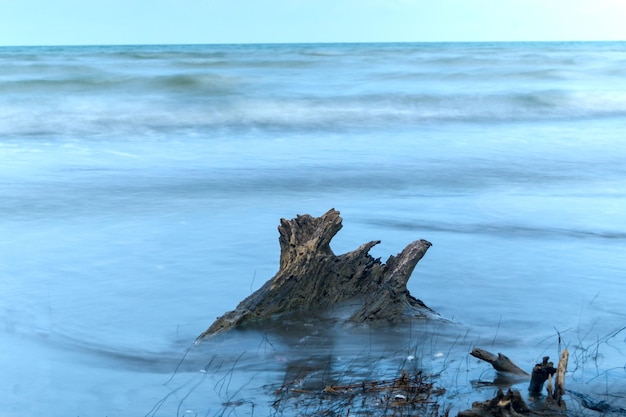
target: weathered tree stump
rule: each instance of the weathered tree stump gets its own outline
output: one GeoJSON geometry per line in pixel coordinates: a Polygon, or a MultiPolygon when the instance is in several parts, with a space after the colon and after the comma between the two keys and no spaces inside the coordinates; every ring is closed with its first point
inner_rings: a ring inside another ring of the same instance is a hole
{"type": "Polygon", "coordinates": [[[281,219],[279,228],[280,266],[278,273],[258,290],[242,301],[235,309],[218,318],[198,339],[202,339],[214,334],[265,320],[284,313],[299,311],[323,311],[341,307],[343,303],[353,307],[349,315],[348,321],[359,323],[397,323],[417,317],[423,318],[437,315],[421,301],[411,296],[406,285],[416,265],[432,244],[424,239],[411,242],[399,255],[389,257],[385,265],[368,254],[369,250],[381,241],[372,241],[362,245],[352,252],[337,256],[330,248],[330,241],[342,227],[342,219],[337,211],[332,209],[317,219],[309,215],[300,215],[290,220],[281,219]]]}
{"type": "MultiPolygon", "coordinates": [[[[554,375],[556,371],[556,368],[554,368],[553,363],[549,361],[549,356],[543,357],[542,362],[537,364],[533,367],[530,384],[529,385],[529,392],[533,394],[538,394],[542,392],[544,384],[547,380],[551,379],[552,375],[554,375]]],[[[551,384],[549,389],[548,387],[549,392],[551,389],[551,384]]]]}

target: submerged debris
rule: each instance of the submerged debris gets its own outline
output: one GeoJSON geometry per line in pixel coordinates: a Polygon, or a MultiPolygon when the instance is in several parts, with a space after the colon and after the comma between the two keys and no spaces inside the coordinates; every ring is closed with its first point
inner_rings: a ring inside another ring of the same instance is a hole
{"type": "Polygon", "coordinates": [[[442,409],[437,397],[442,396],[445,392],[444,388],[437,387],[424,376],[421,371],[412,376],[402,369],[401,376],[390,380],[374,380],[342,385],[328,385],[322,389],[316,390],[302,389],[298,381],[283,384],[274,393],[277,398],[273,405],[279,411],[291,407],[302,411],[296,415],[308,416],[313,415],[339,415],[412,416],[439,417],[448,415],[449,409],[442,409]]]}
{"type": "Polygon", "coordinates": [[[518,390],[513,390],[509,389],[505,395],[502,390],[498,390],[497,394],[493,399],[482,402],[475,402],[471,409],[460,412],[457,417],[512,417],[527,416],[531,415],[529,409],[518,390]]]}
{"type": "MultiPolygon", "coordinates": [[[[549,361],[549,357],[544,357],[542,363],[536,364],[533,369],[529,391],[532,399],[540,395],[546,381],[548,380],[546,401],[535,401],[532,410],[525,403],[519,391],[509,389],[505,395],[500,389],[493,399],[482,402],[473,403],[472,408],[459,413],[459,417],[516,417],[525,416],[534,417],[538,416],[545,417],[554,417],[566,415],[566,405],[562,397],[565,393],[565,376],[569,354],[566,348],[561,354],[557,369],[553,367],[553,363],[549,361]],[[552,376],[555,376],[555,385],[553,390],[552,381],[552,376]]],[[[482,349],[476,348],[469,354],[489,363],[499,372],[506,372],[525,376],[529,375],[516,365],[507,357],[501,354],[495,355],[482,349]]]]}

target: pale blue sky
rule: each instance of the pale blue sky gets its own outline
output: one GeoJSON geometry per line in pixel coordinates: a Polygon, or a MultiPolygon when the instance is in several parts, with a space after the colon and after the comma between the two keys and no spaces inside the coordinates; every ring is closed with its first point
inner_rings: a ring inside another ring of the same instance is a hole
{"type": "Polygon", "coordinates": [[[150,0],[0,0],[0,45],[119,44],[200,43],[347,42],[433,41],[538,41],[561,40],[626,40],[626,0],[150,0]]]}

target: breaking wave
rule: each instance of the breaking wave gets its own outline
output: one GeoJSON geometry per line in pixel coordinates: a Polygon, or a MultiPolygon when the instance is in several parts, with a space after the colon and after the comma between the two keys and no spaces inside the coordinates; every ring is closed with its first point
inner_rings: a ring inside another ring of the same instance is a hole
{"type": "Polygon", "coordinates": [[[619,43],[596,46],[569,44],[524,45],[500,49],[492,44],[466,44],[429,45],[423,44],[203,46],[90,47],[68,48],[6,48],[0,55],[3,71],[0,84],[0,135],[86,135],[171,132],[178,131],[203,133],[215,129],[283,129],[292,130],[414,127],[432,123],[525,122],[568,119],[621,118],[626,115],[626,87],[622,75],[626,56],[619,43]],[[597,48],[609,49],[598,62],[597,48]]]}

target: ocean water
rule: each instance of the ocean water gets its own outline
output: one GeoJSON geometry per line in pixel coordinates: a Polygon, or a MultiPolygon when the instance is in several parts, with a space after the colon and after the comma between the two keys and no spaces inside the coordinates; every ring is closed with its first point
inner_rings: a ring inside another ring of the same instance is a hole
{"type": "Polygon", "coordinates": [[[306,398],[276,400],[276,387],[295,381],[309,387],[387,377],[410,365],[438,375],[454,411],[493,394],[494,371],[466,355],[475,346],[506,354],[528,371],[546,354],[556,359],[559,347],[571,350],[569,388],[621,405],[626,386],[626,43],[327,44],[45,47],[0,47],[0,416],[71,416],[298,415],[306,398]],[[449,322],[412,323],[408,328],[333,330],[314,322],[295,322],[286,327],[235,333],[219,343],[194,346],[194,338],[278,271],[278,220],[306,213],[319,216],[332,207],[341,211],[344,227],[330,244],[336,253],[345,253],[370,240],[382,240],[370,253],[384,260],[420,237],[434,243],[409,280],[410,291],[449,322]]]}

